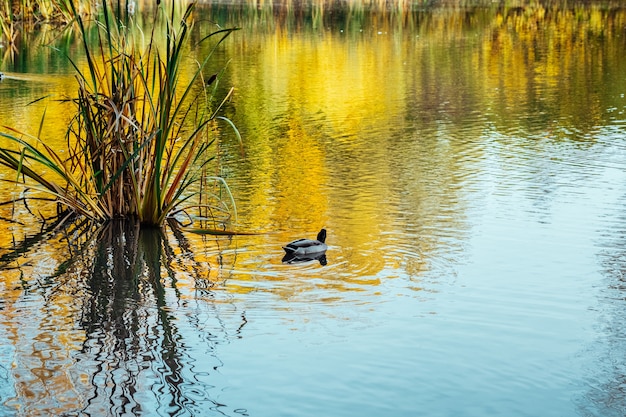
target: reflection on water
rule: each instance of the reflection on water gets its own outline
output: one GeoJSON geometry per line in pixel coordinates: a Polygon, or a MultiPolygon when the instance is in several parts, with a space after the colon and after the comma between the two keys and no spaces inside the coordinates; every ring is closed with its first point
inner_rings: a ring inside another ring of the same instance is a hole
{"type": "MultiPolygon", "coordinates": [[[[70,262],[55,266],[44,282],[29,283],[31,296],[19,296],[3,303],[4,319],[1,334],[11,342],[11,348],[4,352],[3,358],[13,358],[14,370],[4,369],[4,412],[14,407],[25,415],[190,415],[202,415],[202,410],[214,410],[227,413],[231,408],[216,401],[215,383],[220,379],[216,371],[222,364],[214,351],[217,345],[238,337],[246,322],[245,314],[213,294],[203,263],[195,260],[184,240],[172,244],[160,230],[139,230],[138,225],[115,221],[101,229],[86,228],[67,242],[67,250],[74,253],[70,262]]],[[[29,269],[23,267],[22,272],[28,275],[29,269]]]]}
{"type": "MultiPolygon", "coordinates": [[[[621,415],[625,414],[623,322],[624,193],[626,144],[625,9],[615,4],[548,5],[435,7],[399,2],[397,9],[359,7],[353,2],[341,9],[272,5],[253,7],[242,4],[203,6],[194,34],[199,40],[211,30],[210,21],[244,28],[226,42],[219,56],[231,62],[218,88],[236,87],[236,97],[223,108],[242,131],[246,157],[226,129],[219,142],[219,168],[233,190],[242,228],[264,233],[217,240],[182,233],[174,227],[152,232],[116,222],[101,230],[79,225],[39,226],[33,206],[0,204],[1,291],[0,348],[0,414],[154,415],[351,416],[355,415],[504,416],[621,415]],[[297,237],[313,235],[324,226],[328,231],[328,259],[283,263],[283,245],[297,237]]],[[[60,102],[42,101],[23,107],[45,93],[35,80],[0,82],[1,123],[37,129],[44,106],[49,119],[62,120],[67,111],[60,102]]],[[[71,68],[59,65],[53,93],[71,95],[71,68]]],[[[46,72],[32,64],[1,61],[4,72],[46,72]]],[[[60,142],[56,124],[48,133],[52,144],[60,142]]],[[[19,196],[11,185],[2,184],[3,195],[19,196]]],[[[192,60],[208,52],[198,48],[190,54],[192,60]]],[[[57,59],[42,51],[41,62],[57,59]]]]}
{"type": "Polygon", "coordinates": [[[291,254],[287,254],[283,256],[282,261],[283,263],[292,264],[309,262],[313,261],[317,261],[323,266],[327,265],[328,261],[326,253],[322,253],[307,255],[308,254],[300,255],[292,253],[291,254]]]}

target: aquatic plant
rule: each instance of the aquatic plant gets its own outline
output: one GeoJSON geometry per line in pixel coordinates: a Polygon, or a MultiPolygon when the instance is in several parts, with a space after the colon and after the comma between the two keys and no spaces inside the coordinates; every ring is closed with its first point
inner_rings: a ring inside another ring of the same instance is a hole
{"type": "MultiPolygon", "coordinates": [[[[74,20],[74,16],[68,1],[62,0],[0,0],[0,16],[4,19],[19,22],[47,22],[68,23],[74,20]]],[[[97,8],[96,1],[90,0],[79,0],[78,7],[82,16],[92,15],[97,8]]]]}
{"type": "Polygon", "coordinates": [[[14,44],[18,33],[16,28],[15,21],[11,8],[11,4],[7,1],[0,2],[0,46],[6,43],[9,47],[14,48],[14,44]]]}
{"type": "Polygon", "coordinates": [[[211,153],[215,122],[222,119],[240,137],[235,125],[228,119],[217,114],[232,94],[232,88],[218,105],[214,104],[212,86],[219,77],[215,74],[206,79],[202,74],[216,49],[236,28],[218,29],[205,37],[199,42],[216,41],[204,61],[196,62],[186,81],[182,81],[183,59],[188,47],[194,4],[189,5],[180,16],[178,28],[174,23],[178,18],[174,8],[167,14],[163,5],[155,10],[151,34],[143,45],[133,34],[143,32],[126,24],[105,3],[98,24],[96,47],[90,40],[87,27],[71,1],[70,6],[80,29],[86,60],[84,68],[72,61],[78,83],[78,94],[72,101],[77,109],[67,131],[65,157],[41,140],[41,128],[38,135],[27,135],[5,126],[9,131],[0,134],[18,148],[0,147],[0,164],[16,172],[15,181],[51,195],[63,210],[100,221],[116,218],[134,218],[146,225],[161,226],[168,216],[196,209],[201,213],[229,217],[235,210],[229,190],[221,178],[207,175],[206,164],[215,157],[211,153]],[[157,35],[160,21],[165,25],[165,37],[157,35]],[[211,192],[215,183],[222,196],[211,192]]]}

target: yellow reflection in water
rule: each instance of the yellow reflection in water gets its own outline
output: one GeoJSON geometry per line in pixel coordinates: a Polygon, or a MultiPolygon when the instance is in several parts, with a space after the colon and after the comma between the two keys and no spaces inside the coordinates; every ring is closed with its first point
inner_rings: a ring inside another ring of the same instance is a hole
{"type": "MultiPolygon", "coordinates": [[[[463,190],[485,151],[480,143],[473,146],[458,138],[475,135],[483,129],[516,127],[534,114],[549,114],[542,123],[528,122],[529,127],[550,136],[554,118],[563,118],[565,124],[595,125],[607,105],[601,91],[590,90],[582,84],[600,82],[603,75],[593,73],[594,63],[617,59],[621,43],[599,41],[614,38],[626,19],[621,9],[610,13],[600,7],[557,9],[534,3],[526,7],[445,8],[410,12],[403,6],[393,13],[368,14],[356,6],[350,10],[345,22],[327,21],[324,9],[318,9],[320,21],[299,34],[296,15],[279,16],[274,22],[243,21],[244,31],[230,39],[226,56],[233,59],[226,84],[239,87],[235,103],[242,131],[253,133],[244,138],[248,161],[235,168],[232,177],[249,179],[246,196],[235,188],[244,223],[251,230],[280,231],[277,241],[287,241],[325,226],[331,229],[330,241],[344,249],[341,260],[357,266],[358,275],[369,279],[385,268],[398,269],[411,263],[415,275],[424,270],[422,255],[435,251],[443,244],[431,236],[411,242],[416,246],[412,260],[402,265],[395,256],[383,257],[391,242],[378,238],[386,233],[397,238],[410,228],[465,230],[463,190]],[[255,65],[238,65],[249,60],[255,65]]],[[[47,93],[59,97],[71,97],[76,89],[73,75],[20,75],[16,85],[29,85],[29,93],[19,98],[16,104],[3,109],[3,123],[28,132],[37,131],[44,109],[49,123],[43,135],[54,149],[64,148],[63,136],[69,119],[68,104],[47,100],[24,106],[47,93]]],[[[254,262],[255,251],[238,253],[238,262],[254,262]]],[[[1,243],[6,247],[11,243],[11,234],[3,234],[1,243]]],[[[276,246],[276,242],[260,239],[253,243],[276,246]]],[[[3,196],[14,193],[13,189],[3,187],[3,196]]]]}
{"type": "MultiPolygon", "coordinates": [[[[463,239],[472,227],[469,210],[480,211],[482,195],[493,191],[488,185],[490,164],[506,166],[514,156],[490,152],[497,144],[490,133],[552,137],[554,125],[586,135],[606,117],[604,110],[616,105],[613,90],[624,91],[626,81],[619,71],[603,72],[601,67],[623,68],[625,9],[608,12],[602,8],[551,9],[534,3],[524,9],[501,7],[477,9],[450,8],[427,10],[414,15],[392,15],[351,21],[343,29],[322,22],[316,30],[293,31],[296,25],[250,23],[253,28],[231,38],[225,55],[233,60],[227,71],[227,84],[239,88],[232,105],[245,138],[246,160],[231,156],[229,168],[243,228],[268,232],[257,236],[218,240],[188,235],[189,248],[174,244],[170,248],[178,261],[167,263],[162,277],[189,291],[176,295],[184,301],[199,297],[194,291],[201,285],[235,295],[273,295],[285,301],[340,303],[348,292],[376,293],[387,278],[408,277],[415,291],[428,286],[420,280],[429,269],[442,268],[436,278],[453,276],[454,262],[462,262],[463,239]],[[314,264],[298,267],[280,265],[283,244],[300,237],[313,238],[321,226],[329,229],[329,265],[323,268],[314,264]],[[594,88],[608,82],[614,89],[594,88]]],[[[71,295],[56,292],[51,300],[38,300],[26,317],[18,301],[28,297],[28,286],[52,274],[68,255],[66,243],[51,241],[16,258],[8,266],[27,265],[21,269],[5,269],[0,274],[0,288],[3,294],[2,324],[15,352],[14,378],[17,397],[7,403],[16,408],[28,403],[51,403],[46,409],[55,414],[79,404],[66,393],[85,391],[91,382],[86,375],[69,375],[62,366],[74,363],[71,355],[84,340],[84,331],[72,331],[77,316],[71,295]]],[[[28,85],[29,91],[9,106],[2,104],[2,123],[29,132],[36,131],[45,107],[47,120],[55,121],[43,132],[51,145],[61,148],[69,116],[66,104],[53,101],[24,105],[46,94],[73,96],[75,80],[70,76],[40,76],[10,86],[28,85]]],[[[5,249],[25,235],[19,225],[3,221],[0,246],[5,249]]],[[[8,206],[1,206],[0,215],[6,219],[17,217],[8,206]]],[[[2,193],[8,199],[16,190],[3,184],[2,193]]],[[[275,308],[290,308],[284,302],[275,308]]],[[[224,152],[236,152],[224,145],[224,152]]]]}
{"type": "MultiPolygon", "coordinates": [[[[602,122],[603,110],[612,106],[606,90],[592,87],[605,81],[595,62],[618,63],[622,56],[619,29],[626,19],[624,9],[610,10],[599,6],[567,8],[544,6],[537,2],[524,6],[442,8],[399,13],[348,14],[345,20],[333,20],[318,9],[310,14],[322,13],[321,20],[309,24],[289,14],[289,7],[272,11],[277,18],[261,22],[244,15],[237,22],[245,31],[230,40],[227,56],[234,58],[228,73],[239,92],[236,99],[237,121],[244,132],[248,162],[234,167],[233,178],[244,178],[247,194],[237,194],[243,222],[259,229],[306,230],[309,234],[325,224],[332,232],[328,237],[340,247],[339,261],[352,265],[350,279],[371,279],[386,268],[418,276],[428,269],[431,255],[442,252],[451,260],[455,245],[470,228],[465,211],[480,204],[480,195],[467,196],[480,179],[490,147],[489,131],[551,138],[568,129],[584,134],[602,122]]],[[[240,260],[257,256],[253,251],[240,254],[240,260]]],[[[624,84],[614,76],[610,82],[624,84]]]]}

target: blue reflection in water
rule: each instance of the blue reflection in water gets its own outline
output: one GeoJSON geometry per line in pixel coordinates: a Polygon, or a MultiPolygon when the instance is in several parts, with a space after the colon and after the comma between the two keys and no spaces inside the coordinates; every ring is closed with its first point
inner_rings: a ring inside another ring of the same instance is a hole
{"type": "Polygon", "coordinates": [[[601,249],[598,254],[599,264],[605,279],[598,283],[598,304],[594,307],[600,318],[596,327],[596,338],[590,345],[587,354],[593,358],[585,370],[586,378],[585,392],[576,402],[582,411],[582,415],[609,417],[616,417],[626,415],[626,260],[626,214],[624,210],[626,202],[626,196],[622,195],[606,218],[605,227],[601,228],[598,242],[601,249]]]}

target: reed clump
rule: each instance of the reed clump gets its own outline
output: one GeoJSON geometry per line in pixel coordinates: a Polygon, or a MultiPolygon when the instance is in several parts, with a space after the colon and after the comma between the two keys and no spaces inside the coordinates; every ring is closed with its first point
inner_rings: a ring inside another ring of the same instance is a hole
{"type": "Polygon", "coordinates": [[[79,27],[86,58],[86,64],[72,63],[76,70],[77,96],[72,100],[76,110],[66,134],[67,148],[62,154],[51,148],[37,135],[26,135],[8,127],[8,131],[0,134],[15,146],[0,148],[0,164],[14,171],[18,182],[52,196],[64,213],[75,214],[100,221],[118,218],[136,219],[145,225],[161,226],[171,215],[194,212],[227,218],[233,214],[234,202],[222,178],[208,175],[207,165],[215,156],[213,150],[215,122],[222,121],[241,139],[233,122],[218,113],[232,93],[232,89],[220,100],[215,101],[213,84],[219,79],[218,74],[205,78],[203,73],[215,50],[237,28],[219,29],[203,38],[200,42],[213,42],[213,47],[205,58],[190,71],[183,58],[188,51],[194,4],[189,5],[178,17],[174,7],[167,13],[163,5],[156,8],[151,33],[147,36],[139,30],[133,31],[127,20],[123,22],[104,1],[98,25],[97,43],[90,40],[84,23],[74,4],[70,2],[71,10],[79,27]],[[216,183],[222,195],[213,193],[216,183]],[[158,28],[165,26],[165,37],[158,28]],[[138,40],[134,33],[143,35],[138,40]]]}

